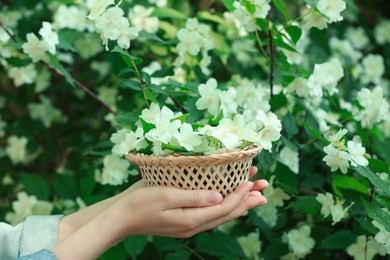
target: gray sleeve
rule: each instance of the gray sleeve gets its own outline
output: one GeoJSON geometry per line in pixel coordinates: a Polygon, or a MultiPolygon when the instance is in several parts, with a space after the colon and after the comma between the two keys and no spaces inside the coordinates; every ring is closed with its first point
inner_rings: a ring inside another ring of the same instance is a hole
{"type": "Polygon", "coordinates": [[[23,256],[35,253],[43,249],[50,249],[57,244],[58,230],[59,223],[63,215],[55,215],[53,216],[33,216],[27,217],[24,222],[20,240],[19,252],[18,256],[23,256]]]}
{"type": "Polygon", "coordinates": [[[26,218],[24,222],[19,224],[15,227],[5,223],[0,223],[0,259],[16,259],[19,257],[29,255],[37,252],[43,249],[51,249],[57,242],[59,222],[63,216],[61,215],[56,215],[54,216],[31,216],[26,218]]]}
{"type": "Polygon", "coordinates": [[[44,249],[32,254],[28,255],[18,258],[18,260],[58,260],[58,259],[54,254],[54,253],[49,250],[45,249],[44,249]]]}

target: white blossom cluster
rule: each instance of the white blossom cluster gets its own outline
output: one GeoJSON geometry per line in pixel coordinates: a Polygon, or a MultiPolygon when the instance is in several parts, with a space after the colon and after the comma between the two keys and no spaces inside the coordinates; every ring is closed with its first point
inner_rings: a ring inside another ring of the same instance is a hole
{"type": "Polygon", "coordinates": [[[237,241],[240,245],[243,250],[245,255],[248,259],[252,259],[257,260],[259,259],[259,255],[261,251],[261,248],[262,244],[259,238],[259,233],[257,230],[256,232],[252,232],[245,236],[241,236],[237,238],[237,241]]]}
{"type": "Polygon", "coordinates": [[[57,33],[53,30],[52,25],[48,22],[43,22],[42,27],[39,31],[39,35],[43,38],[41,40],[33,33],[28,33],[26,37],[27,37],[27,42],[22,45],[23,51],[26,54],[35,62],[42,61],[48,61],[47,51],[52,54],[56,54],[56,47],[59,43],[59,38],[57,33]]]}
{"type": "Polygon", "coordinates": [[[31,118],[36,120],[40,120],[46,128],[48,128],[55,122],[60,122],[62,119],[61,111],[54,107],[52,104],[51,100],[46,97],[41,95],[40,98],[41,103],[32,103],[28,105],[29,113],[31,118]]]}
{"type": "Polygon", "coordinates": [[[151,33],[155,33],[158,31],[159,27],[159,19],[156,17],[152,17],[151,15],[155,9],[152,7],[147,8],[141,5],[135,5],[134,7],[130,9],[128,14],[128,18],[133,26],[139,31],[145,31],[151,33]]]}
{"type": "Polygon", "coordinates": [[[20,137],[13,135],[11,135],[7,140],[7,146],[5,150],[6,153],[10,159],[13,165],[23,164],[27,164],[33,160],[35,159],[39,152],[31,153],[27,150],[28,139],[24,136],[20,137]]]}
{"type": "Polygon", "coordinates": [[[133,27],[130,27],[129,20],[124,16],[124,12],[118,5],[112,6],[115,3],[114,0],[95,0],[92,5],[90,12],[88,16],[89,19],[95,21],[96,32],[99,32],[104,45],[105,45],[108,50],[108,40],[117,41],[118,46],[124,49],[130,48],[130,41],[138,37],[138,30],[133,27]]]}
{"type": "Polygon", "coordinates": [[[321,213],[325,218],[331,215],[333,221],[332,225],[336,224],[344,218],[348,216],[348,212],[349,208],[355,203],[352,203],[348,206],[344,208],[343,206],[344,202],[342,200],[338,200],[334,201],[333,196],[332,194],[327,192],[324,196],[324,194],[319,194],[316,196],[316,200],[320,203],[322,204],[321,211],[321,213]]]}
{"type": "Polygon", "coordinates": [[[369,260],[374,259],[374,257],[378,254],[385,256],[386,252],[386,250],[381,243],[380,243],[375,239],[371,236],[367,237],[365,235],[361,235],[357,237],[357,239],[356,243],[350,245],[346,250],[347,253],[352,257],[357,260],[365,260],[365,259],[369,260]]]}
{"type": "Polygon", "coordinates": [[[346,147],[344,136],[349,132],[345,129],[341,129],[339,132],[334,135],[330,136],[331,143],[323,148],[326,155],[322,160],[330,167],[332,172],[340,169],[342,173],[347,174],[350,164],[353,166],[368,166],[368,161],[365,157],[366,149],[362,145],[360,138],[355,138],[351,141],[348,141],[346,147]]]}
{"type": "Polygon", "coordinates": [[[303,97],[308,97],[319,98],[323,96],[324,90],[326,90],[329,95],[334,95],[338,93],[337,83],[344,77],[344,71],[341,63],[337,58],[333,58],[329,61],[321,64],[315,64],[313,74],[307,79],[301,77],[297,77],[294,81],[287,86],[287,93],[294,93],[298,96],[303,97]]]}
{"type": "Polygon", "coordinates": [[[370,128],[375,124],[379,123],[387,119],[388,120],[388,116],[390,112],[390,107],[389,102],[383,94],[383,90],[381,86],[376,86],[372,91],[364,87],[361,91],[359,91],[357,95],[357,99],[359,103],[364,109],[354,108],[354,118],[358,121],[360,121],[362,126],[370,128]]]}
{"type": "Polygon", "coordinates": [[[378,233],[375,235],[374,239],[379,243],[382,245],[384,250],[380,251],[379,254],[383,255],[387,254],[390,255],[390,232],[381,224],[374,220],[372,223],[375,227],[379,229],[378,233]]]}
{"type": "Polygon", "coordinates": [[[240,36],[244,36],[248,35],[248,32],[254,32],[258,28],[256,24],[256,18],[266,18],[266,17],[271,9],[270,0],[248,0],[254,6],[253,10],[249,10],[241,1],[234,1],[233,5],[235,9],[231,16],[229,13],[225,13],[224,16],[231,25],[234,25],[238,31],[240,36]]]}
{"type": "Polygon", "coordinates": [[[50,215],[53,208],[53,206],[50,202],[39,200],[33,195],[29,196],[26,192],[19,192],[17,195],[17,200],[12,203],[13,212],[8,212],[5,217],[5,220],[9,222],[10,224],[15,225],[22,222],[27,216],[34,215],[50,215]]]}
{"type": "Polygon", "coordinates": [[[179,41],[176,47],[179,56],[177,58],[174,63],[177,68],[187,63],[191,65],[192,57],[197,57],[200,53],[202,56],[199,65],[203,73],[207,75],[211,73],[208,68],[211,62],[211,58],[208,53],[208,52],[214,48],[214,43],[210,36],[210,29],[207,25],[199,23],[198,19],[194,18],[187,19],[185,27],[177,31],[176,36],[179,41]]]}
{"type": "Polygon", "coordinates": [[[346,9],[346,5],[345,1],[341,0],[321,0],[317,2],[316,9],[310,7],[302,13],[303,20],[302,23],[302,27],[305,29],[309,29],[315,27],[321,30],[327,28],[328,24],[344,20],[340,13],[346,9]]]}
{"type": "Polygon", "coordinates": [[[282,259],[300,259],[304,258],[311,252],[314,247],[315,243],[314,239],[310,237],[311,229],[309,225],[304,225],[299,228],[291,230],[283,235],[282,240],[283,242],[288,244],[288,246],[291,251],[291,253],[282,257],[282,259]]]}

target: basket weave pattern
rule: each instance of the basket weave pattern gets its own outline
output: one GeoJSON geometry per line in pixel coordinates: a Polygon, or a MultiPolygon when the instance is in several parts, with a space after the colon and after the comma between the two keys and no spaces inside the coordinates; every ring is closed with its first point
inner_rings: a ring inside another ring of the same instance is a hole
{"type": "Polygon", "coordinates": [[[148,155],[137,153],[131,153],[127,155],[127,159],[131,162],[138,165],[146,187],[157,186],[164,186],[180,188],[185,190],[204,189],[219,191],[224,197],[235,190],[236,187],[248,179],[250,166],[251,166],[253,157],[260,153],[261,148],[256,146],[252,146],[242,150],[203,156],[179,156],[175,155],[159,156],[148,155]]]}

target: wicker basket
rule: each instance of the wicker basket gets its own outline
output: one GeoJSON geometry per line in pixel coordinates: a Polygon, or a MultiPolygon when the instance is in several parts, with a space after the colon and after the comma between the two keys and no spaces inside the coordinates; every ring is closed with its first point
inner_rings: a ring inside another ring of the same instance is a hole
{"type": "Polygon", "coordinates": [[[175,155],[161,156],[155,156],[136,153],[129,153],[126,158],[132,163],[139,165],[140,171],[147,187],[156,186],[165,186],[181,188],[186,190],[201,189],[206,189],[219,191],[224,197],[235,190],[236,187],[248,179],[250,166],[251,166],[253,157],[260,153],[261,148],[256,146],[252,146],[238,151],[228,152],[204,156],[179,156],[175,155]]]}

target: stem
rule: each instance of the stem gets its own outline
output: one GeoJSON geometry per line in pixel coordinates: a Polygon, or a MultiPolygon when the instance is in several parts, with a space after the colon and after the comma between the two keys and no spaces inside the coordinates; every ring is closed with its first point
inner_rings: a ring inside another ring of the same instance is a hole
{"type": "Polygon", "coordinates": [[[0,20],[0,26],[6,33],[14,42],[17,42],[16,38],[8,29],[0,20]]]}
{"type": "Polygon", "coordinates": [[[188,112],[182,104],[173,96],[169,96],[169,97],[175,104],[175,105],[179,107],[182,112],[182,113],[186,114],[188,112]]]}
{"type": "Polygon", "coordinates": [[[145,89],[146,85],[145,81],[143,80],[142,76],[139,71],[134,61],[131,58],[131,64],[132,62],[133,68],[134,68],[138,78],[139,78],[139,79],[141,86],[144,98],[147,105],[149,107],[150,105],[147,98],[145,89]]]}
{"type": "MultiPolygon", "coordinates": [[[[369,141],[370,146],[369,148],[371,159],[373,156],[373,141],[371,133],[369,127],[366,128],[366,129],[369,141]]],[[[369,202],[372,202],[374,197],[375,187],[370,181],[371,190],[370,191],[369,202]]]]}
{"type": "Polygon", "coordinates": [[[191,248],[187,246],[184,247],[184,248],[191,252],[191,253],[197,257],[202,260],[207,260],[205,258],[200,255],[195,251],[191,248]]]}
{"type": "Polygon", "coordinates": [[[274,60],[274,51],[273,40],[272,29],[273,25],[271,21],[269,21],[268,26],[268,36],[269,40],[270,56],[270,77],[269,81],[270,91],[270,99],[274,98],[273,97],[273,91],[274,73],[274,65],[275,67],[274,60]]]}
{"type": "Polygon", "coordinates": [[[268,56],[265,51],[262,45],[262,42],[260,36],[257,29],[256,31],[255,29],[255,33],[258,44],[261,51],[265,58],[266,57],[268,60],[268,56]]]}

